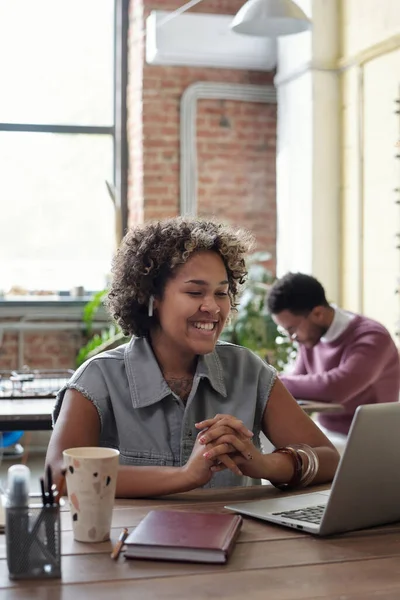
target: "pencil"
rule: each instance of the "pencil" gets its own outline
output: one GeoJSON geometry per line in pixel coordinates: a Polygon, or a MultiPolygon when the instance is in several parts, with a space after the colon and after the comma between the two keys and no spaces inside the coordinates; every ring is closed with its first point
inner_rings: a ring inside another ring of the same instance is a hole
{"type": "Polygon", "coordinates": [[[125,541],[128,535],[128,529],[124,528],[121,533],[117,542],[116,543],[110,556],[113,560],[117,560],[120,554],[125,541]]]}

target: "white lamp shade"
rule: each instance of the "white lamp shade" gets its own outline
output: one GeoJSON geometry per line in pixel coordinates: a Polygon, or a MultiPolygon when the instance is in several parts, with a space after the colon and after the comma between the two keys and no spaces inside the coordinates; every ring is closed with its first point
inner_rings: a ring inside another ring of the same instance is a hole
{"type": "Polygon", "coordinates": [[[276,37],[298,33],[305,31],[311,28],[311,21],[301,9],[291,0],[248,0],[236,15],[231,24],[231,29],[237,33],[263,37],[276,37]]]}

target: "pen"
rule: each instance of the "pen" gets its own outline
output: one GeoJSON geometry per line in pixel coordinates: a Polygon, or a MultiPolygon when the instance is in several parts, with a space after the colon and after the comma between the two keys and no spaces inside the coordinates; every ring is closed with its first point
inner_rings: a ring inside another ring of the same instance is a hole
{"type": "Polygon", "coordinates": [[[47,493],[48,503],[49,505],[53,505],[54,501],[53,491],[52,486],[53,485],[52,474],[51,466],[49,465],[48,464],[47,471],[47,493]]]}
{"type": "Polygon", "coordinates": [[[54,491],[52,470],[50,464],[47,467],[47,478],[46,503],[41,514],[44,518],[44,522],[46,535],[46,544],[49,551],[52,556],[55,556],[56,551],[55,546],[55,527],[57,512],[59,510],[58,505],[55,501],[54,496],[54,491]]]}
{"type": "Polygon", "coordinates": [[[118,540],[115,545],[111,554],[111,558],[114,560],[117,560],[119,556],[125,541],[128,535],[128,529],[124,528],[121,533],[118,540]]]}
{"type": "Polygon", "coordinates": [[[60,505],[60,500],[63,494],[64,494],[66,481],[66,469],[62,469],[61,473],[61,477],[59,483],[59,488],[56,495],[55,502],[60,505]]]}
{"type": "Polygon", "coordinates": [[[44,506],[47,504],[47,499],[45,489],[44,480],[42,476],[40,479],[41,494],[43,507],[44,506]]]}

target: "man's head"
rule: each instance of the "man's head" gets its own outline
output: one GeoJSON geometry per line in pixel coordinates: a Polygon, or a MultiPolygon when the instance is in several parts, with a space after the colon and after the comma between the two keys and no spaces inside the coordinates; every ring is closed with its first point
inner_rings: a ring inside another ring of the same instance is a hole
{"type": "Polygon", "coordinates": [[[267,300],[268,309],[277,325],[284,329],[290,338],[309,348],[315,346],[327,331],[333,320],[334,312],[327,302],[324,288],[315,277],[300,273],[288,273],[273,285],[267,300]]]}

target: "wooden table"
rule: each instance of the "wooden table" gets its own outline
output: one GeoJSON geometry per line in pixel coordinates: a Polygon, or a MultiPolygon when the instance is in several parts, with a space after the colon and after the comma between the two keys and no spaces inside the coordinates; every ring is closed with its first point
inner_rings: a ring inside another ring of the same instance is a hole
{"type": "MultiPolygon", "coordinates": [[[[400,596],[400,524],[393,525],[322,539],[286,528],[245,517],[243,527],[232,555],[226,566],[134,560],[127,560],[121,555],[117,563],[109,558],[113,543],[85,544],[73,541],[69,511],[62,513],[62,580],[15,582],[9,580],[5,557],[5,537],[0,535],[0,600],[109,600],[113,598],[139,600],[207,600],[211,599],[256,600],[398,600],[400,596]]],[[[224,512],[223,505],[229,502],[266,497],[281,493],[271,486],[261,486],[257,488],[231,488],[220,490],[203,490],[172,496],[167,499],[117,501],[113,517],[112,541],[116,541],[122,527],[134,528],[151,508],[191,511],[224,512]]]]}
{"type": "Polygon", "coordinates": [[[23,430],[27,431],[42,430],[52,430],[52,413],[55,402],[55,398],[25,398],[23,399],[0,399],[0,431],[8,431],[23,430]]]}

